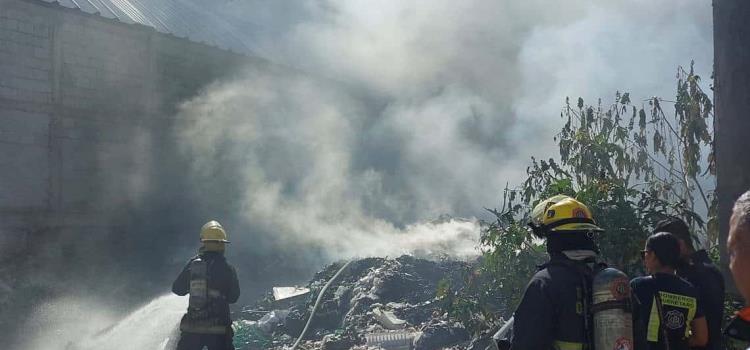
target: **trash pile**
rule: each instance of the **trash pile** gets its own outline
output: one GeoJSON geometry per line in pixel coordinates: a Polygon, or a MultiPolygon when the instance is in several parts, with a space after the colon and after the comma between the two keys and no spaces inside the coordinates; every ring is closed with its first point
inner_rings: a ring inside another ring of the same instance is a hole
{"type": "MultiPolygon", "coordinates": [[[[381,258],[367,258],[351,262],[331,284],[323,295],[304,338],[298,348],[307,349],[342,350],[347,349],[412,349],[421,350],[446,348],[455,349],[466,349],[472,340],[471,336],[461,323],[451,321],[441,310],[440,300],[435,296],[441,280],[457,287],[462,284],[462,273],[471,267],[471,263],[444,259],[436,261],[420,259],[406,255],[395,259],[381,258]]],[[[319,293],[344,264],[336,262],[317,273],[306,287],[280,287],[252,306],[244,308],[234,325],[235,331],[235,344],[238,350],[273,349],[290,348],[305,327],[319,293]]]]}

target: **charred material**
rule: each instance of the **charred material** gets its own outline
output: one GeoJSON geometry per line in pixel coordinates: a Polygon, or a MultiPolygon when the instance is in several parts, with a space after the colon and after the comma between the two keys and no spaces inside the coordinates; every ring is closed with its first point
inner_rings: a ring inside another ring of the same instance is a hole
{"type": "MultiPolygon", "coordinates": [[[[332,349],[405,348],[427,349],[451,347],[466,348],[471,339],[470,333],[461,324],[451,320],[442,312],[440,303],[436,295],[439,283],[444,280],[458,287],[462,283],[461,272],[471,267],[471,263],[449,260],[426,260],[404,255],[396,259],[380,258],[369,258],[353,261],[325,293],[302,344],[305,349],[332,349]]],[[[316,274],[306,287],[312,292],[292,303],[276,303],[270,294],[255,305],[244,310],[235,325],[236,330],[235,343],[240,350],[263,349],[282,349],[291,345],[302,330],[309,317],[318,293],[328,281],[341,267],[341,262],[328,266],[316,274]]]]}

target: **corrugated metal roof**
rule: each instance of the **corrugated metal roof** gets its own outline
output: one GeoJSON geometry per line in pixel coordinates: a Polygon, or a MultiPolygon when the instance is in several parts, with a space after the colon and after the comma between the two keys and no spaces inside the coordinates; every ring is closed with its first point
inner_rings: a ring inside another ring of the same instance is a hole
{"type": "Polygon", "coordinates": [[[76,9],[89,14],[96,15],[130,24],[139,24],[150,27],[161,33],[170,34],[224,49],[247,54],[252,54],[248,36],[243,33],[246,28],[240,25],[232,25],[229,20],[218,14],[212,6],[213,0],[198,1],[194,0],[39,0],[49,3],[57,4],[67,8],[76,9]]]}

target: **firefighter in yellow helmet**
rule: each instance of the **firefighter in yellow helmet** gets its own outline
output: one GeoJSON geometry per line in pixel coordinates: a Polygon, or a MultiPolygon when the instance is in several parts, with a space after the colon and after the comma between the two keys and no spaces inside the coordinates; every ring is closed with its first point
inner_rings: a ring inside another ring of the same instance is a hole
{"type": "Polygon", "coordinates": [[[199,350],[206,346],[211,350],[234,350],[229,305],[237,301],[240,294],[238,279],[234,267],[228,264],[224,256],[225,245],[229,243],[225,229],[216,221],[210,221],[201,227],[200,238],[202,245],[197,256],[191,258],[173,284],[172,291],[176,294],[182,296],[189,294],[189,304],[187,312],[183,317],[180,324],[181,336],[177,346],[177,350],[199,350]]]}
{"type": "Polygon", "coordinates": [[[601,267],[596,261],[599,251],[595,241],[596,234],[603,230],[596,224],[588,207],[575,199],[564,195],[558,195],[542,201],[533,209],[530,224],[534,235],[545,240],[550,259],[532,278],[515,313],[511,345],[511,349],[520,350],[534,349],[539,350],[555,349],[560,350],[584,350],[593,348],[593,332],[591,312],[590,313],[592,281],[595,270],[601,267]]]}

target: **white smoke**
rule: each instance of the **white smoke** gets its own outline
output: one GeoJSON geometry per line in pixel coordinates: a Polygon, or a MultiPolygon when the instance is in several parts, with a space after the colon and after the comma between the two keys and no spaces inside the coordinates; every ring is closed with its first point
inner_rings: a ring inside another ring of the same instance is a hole
{"type": "MultiPolygon", "coordinates": [[[[240,198],[239,214],[250,228],[250,235],[272,236],[282,248],[290,243],[320,247],[332,257],[402,252],[404,239],[416,239],[412,228],[446,213],[460,217],[486,217],[483,207],[496,207],[503,187],[521,182],[530,156],[553,157],[556,151],[551,137],[559,127],[558,115],[566,96],[583,97],[590,103],[610,100],[616,90],[629,91],[635,102],[652,95],[672,97],[676,67],[695,59],[705,79],[711,64],[710,2],[661,1],[561,2],[537,1],[419,1],[309,0],[290,7],[285,1],[271,5],[255,1],[231,2],[217,10],[247,14],[257,27],[267,27],[266,36],[252,35],[256,49],[275,61],[301,67],[317,77],[252,69],[236,80],[211,87],[204,94],[182,106],[184,151],[195,160],[193,170],[195,184],[216,180],[219,173],[231,172],[241,186],[232,193],[240,198]],[[286,18],[278,25],[275,15],[286,18]]],[[[466,237],[463,233],[446,226],[435,226],[434,237],[466,237]]],[[[429,233],[412,246],[430,245],[429,233]]],[[[475,244],[479,229],[475,227],[470,242],[475,244]]]]}
{"type": "MultiPolygon", "coordinates": [[[[273,233],[281,245],[303,245],[309,243],[322,248],[330,257],[345,258],[357,256],[394,255],[418,251],[453,254],[463,257],[474,255],[480,226],[475,220],[446,219],[440,222],[415,224],[399,227],[383,217],[405,211],[410,198],[401,193],[392,193],[385,187],[383,175],[371,167],[359,168],[352,157],[361,140],[364,117],[353,101],[335,89],[305,77],[295,76],[271,75],[264,72],[250,71],[247,79],[209,89],[205,95],[184,105],[180,118],[186,122],[182,133],[186,151],[194,157],[194,183],[209,181],[228,169],[221,164],[229,159],[242,187],[237,194],[246,222],[257,231],[273,233]],[[385,214],[378,218],[377,212],[385,214]]],[[[446,102],[446,108],[466,108],[446,102]]],[[[450,210],[448,206],[437,210],[450,210]]]]}
{"type": "Polygon", "coordinates": [[[548,153],[553,144],[549,130],[559,131],[558,115],[565,97],[569,96],[574,102],[577,97],[583,97],[588,104],[595,105],[600,98],[605,105],[612,103],[615,91],[630,92],[633,104],[639,107],[643,106],[643,100],[655,95],[673,101],[676,93],[676,72],[678,66],[689,67],[691,59],[696,61],[696,72],[702,77],[705,89],[710,85],[713,60],[712,13],[710,1],[615,1],[591,3],[564,23],[538,25],[529,32],[518,56],[519,70],[522,78],[519,88],[519,98],[514,103],[515,113],[526,117],[541,130],[547,130],[546,137],[542,138],[540,147],[529,147],[537,154],[548,153]]]}

